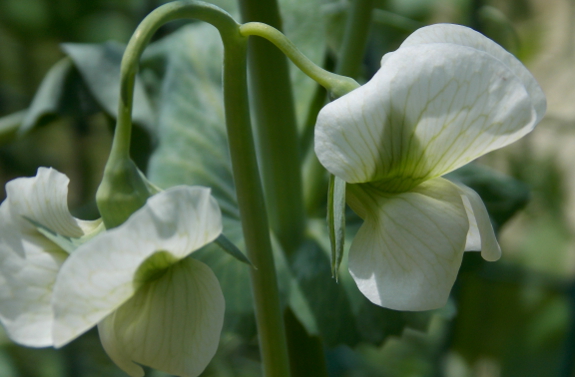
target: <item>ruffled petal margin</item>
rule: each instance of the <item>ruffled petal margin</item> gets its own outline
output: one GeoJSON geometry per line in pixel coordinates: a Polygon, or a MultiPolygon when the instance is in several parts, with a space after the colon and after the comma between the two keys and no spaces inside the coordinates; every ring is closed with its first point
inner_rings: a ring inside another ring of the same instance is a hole
{"type": "Polygon", "coordinates": [[[51,307],[52,291],[59,269],[68,256],[67,252],[43,236],[29,220],[39,223],[53,231],[65,236],[78,238],[95,231],[100,221],[81,221],[71,216],[67,203],[69,178],[54,169],[40,167],[35,177],[19,178],[8,182],[6,186],[7,198],[0,207],[0,319],[11,339],[20,344],[32,347],[43,347],[52,345],[53,312],[51,307]]]}

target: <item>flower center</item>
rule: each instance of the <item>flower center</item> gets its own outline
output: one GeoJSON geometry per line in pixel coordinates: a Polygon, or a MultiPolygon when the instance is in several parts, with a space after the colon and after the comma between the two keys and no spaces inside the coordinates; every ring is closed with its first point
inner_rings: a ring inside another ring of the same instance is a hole
{"type": "Polygon", "coordinates": [[[133,285],[138,288],[145,284],[160,278],[165,274],[170,267],[179,261],[178,259],[168,252],[164,251],[157,251],[146,259],[138,268],[134,276],[133,285]]]}

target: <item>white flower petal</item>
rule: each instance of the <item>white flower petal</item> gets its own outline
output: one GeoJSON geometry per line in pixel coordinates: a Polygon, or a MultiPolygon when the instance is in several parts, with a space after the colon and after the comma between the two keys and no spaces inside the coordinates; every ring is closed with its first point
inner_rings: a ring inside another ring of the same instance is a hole
{"type": "Polygon", "coordinates": [[[59,274],[55,285],[53,302],[55,314],[54,333],[54,345],[60,347],[92,327],[134,295],[140,284],[139,276],[142,272],[139,268],[145,261],[162,252],[175,260],[181,259],[215,239],[222,231],[221,213],[217,203],[207,188],[179,186],[169,189],[150,198],[144,207],[137,211],[122,225],[96,237],[89,242],[80,246],[68,259],[59,274]]]}
{"type": "Polygon", "coordinates": [[[115,316],[116,312],[114,312],[100,322],[98,324],[99,337],[103,347],[108,355],[116,365],[130,376],[133,377],[144,377],[145,375],[143,368],[133,362],[131,357],[124,351],[126,351],[123,345],[118,340],[116,336],[115,325],[115,316]]]}
{"type": "MultiPolygon", "coordinates": [[[[484,259],[488,261],[497,261],[501,256],[501,250],[497,240],[486,208],[480,196],[472,189],[462,184],[457,185],[461,192],[464,203],[466,203],[466,209],[470,223],[475,223],[475,230],[474,241],[470,241],[470,237],[469,232],[465,251],[477,251],[481,250],[481,254],[484,259]]],[[[471,233],[471,225],[470,230],[471,233]]]]}
{"type": "Polygon", "coordinates": [[[476,219],[474,215],[473,209],[469,199],[466,195],[462,194],[461,197],[467,214],[469,225],[465,247],[465,251],[481,251],[481,238],[476,219]]]}
{"type": "Polygon", "coordinates": [[[398,310],[424,310],[433,309],[443,306],[446,302],[460,266],[464,249],[468,227],[467,215],[461,199],[460,193],[454,184],[441,178],[425,182],[408,192],[392,195],[382,193],[367,185],[348,186],[350,207],[364,215],[364,223],[354,238],[349,255],[349,270],[359,289],[368,299],[377,305],[398,310]]]}
{"type": "Polygon", "coordinates": [[[35,177],[27,178],[19,178],[11,181],[6,184],[7,199],[10,203],[10,209],[13,219],[25,233],[36,234],[36,229],[23,217],[28,217],[57,233],[68,237],[79,238],[93,230],[99,225],[100,221],[84,221],[74,218],[70,213],[67,203],[68,186],[69,182],[68,177],[54,169],[50,168],[40,167],[35,177]]]}
{"type": "Polygon", "coordinates": [[[19,178],[6,183],[7,198],[0,207],[0,319],[11,339],[19,344],[35,347],[52,346],[52,332],[53,314],[51,306],[52,289],[60,267],[69,254],[43,236],[25,217],[35,221],[59,233],[69,237],[80,237],[95,229],[99,221],[89,222],[81,221],[71,216],[67,204],[68,178],[54,169],[39,168],[36,176],[31,178],[19,178]]]}
{"type": "Polygon", "coordinates": [[[53,316],[51,305],[52,290],[58,271],[68,254],[41,236],[23,236],[18,227],[10,221],[9,209],[3,204],[0,210],[0,319],[6,330],[9,337],[17,343],[31,347],[44,347],[52,345],[52,329],[53,316]]]}
{"type": "Polygon", "coordinates": [[[386,56],[383,66],[368,83],[325,106],[318,116],[315,134],[315,151],[320,161],[329,171],[350,183],[379,181],[382,189],[391,192],[405,191],[428,179],[442,175],[459,167],[492,150],[502,147],[520,138],[534,127],[537,119],[531,100],[520,79],[504,64],[487,53],[468,47],[444,43],[404,47],[386,56]]]}
{"type": "Polygon", "coordinates": [[[182,377],[196,377],[205,369],[217,350],[224,317],[224,298],[218,281],[211,269],[201,262],[190,258],[186,258],[168,269],[162,277],[141,287],[134,296],[99,324],[100,338],[105,349],[114,362],[132,377],[143,376],[143,371],[134,362],[182,377]]]}
{"type": "Polygon", "coordinates": [[[399,48],[430,43],[450,43],[469,47],[486,52],[502,62],[512,70],[521,80],[530,96],[537,115],[537,123],[542,119],[546,111],[546,98],[541,88],[533,76],[520,61],[498,44],[474,30],[464,26],[451,24],[437,24],[424,27],[417,30],[408,37],[399,48]]]}

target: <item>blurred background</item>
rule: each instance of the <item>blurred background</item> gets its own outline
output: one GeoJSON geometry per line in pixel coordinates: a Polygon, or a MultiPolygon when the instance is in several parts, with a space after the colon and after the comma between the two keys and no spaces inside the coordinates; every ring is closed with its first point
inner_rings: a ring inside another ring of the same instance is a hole
{"type": "MultiPolygon", "coordinates": [[[[449,305],[420,326],[406,328],[375,343],[360,343],[353,348],[343,345],[326,348],[330,377],[422,376],[481,377],[536,376],[575,376],[575,0],[378,0],[362,74],[365,80],[377,70],[381,55],[396,48],[411,31],[428,24],[446,22],[468,25],[495,40],[523,61],[541,85],[548,98],[548,114],[534,132],[513,145],[479,159],[484,168],[456,173],[483,196],[498,231],[503,253],[502,260],[487,267],[474,255],[466,256],[449,305]]],[[[58,71],[68,65],[60,43],[102,43],[110,40],[124,45],[141,19],[165,0],[0,0],[0,183],[21,176],[34,176],[38,166],[52,166],[71,177],[69,202],[74,214],[85,219],[98,217],[93,199],[110,145],[113,120],[102,108],[102,103],[73,72],[66,75],[60,93],[43,94],[58,101],[44,102],[44,109],[32,118],[29,109],[44,79],[58,80],[58,71]]],[[[111,363],[101,348],[96,332],[92,331],[61,350],[20,348],[0,333],[0,377],[119,376],[125,375],[111,363]]],[[[260,376],[256,341],[225,332],[217,356],[202,376],[260,376]]],[[[338,47],[346,8],[346,1],[317,1],[325,18],[326,62],[338,47]]],[[[143,131],[137,131],[134,156],[144,170],[154,141],[143,131]]],[[[155,40],[169,34],[181,25],[175,24],[161,29],[155,40]]],[[[150,376],[165,376],[161,372],[148,371],[150,376]]]]}

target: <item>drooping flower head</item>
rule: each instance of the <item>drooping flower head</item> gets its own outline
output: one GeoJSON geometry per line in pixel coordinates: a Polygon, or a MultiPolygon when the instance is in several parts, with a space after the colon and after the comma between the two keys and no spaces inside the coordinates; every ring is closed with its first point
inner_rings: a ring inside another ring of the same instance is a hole
{"type": "Polygon", "coordinates": [[[181,376],[196,377],[202,372],[216,352],[224,316],[224,298],[217,279],[209,267],[188,255],[215,239],[222,231],[221,210],[207,188],[182,186],[174,187],[153,196],[123,224],[104,233],[100,221],[86,222],[71,217],[66,204],[68,177],[52,169],[40,168],[36,177],[15,179],[7,184],[7,198],[0,207],[0,318],[12,340],[23,345],[36,347],[63,346],[97,324],[103,346],[114,362],[131,376],[144,376],[143,370],[138,364],[146,365],[181,376]],[[67,242],[75,248],[62,247],[67,242]]]}
{"type": "Polygon", "coordinates": [[[349,183],[347,199],[350,207],[365,220],[350,248],[349,269],[361,292],[375,304],[399,310],[424,310],[440,307],[445,304],[459,268],[464,250],[480,250],[486,260],[498,260],[500,251],[482,201],[473,190],[439,177],[491,151],[512,143],[532,130],[544,115],[546,107],[545,96],[533,77],[519,61],[497,44],[471,29],[456,25],[439,24],[420,29],[407,38],[397,51],[387,54],[382,58],[381,67],[368,83],[324,107],[318,117],[315,134],[315,152],[328,171],[349,183]]]}

